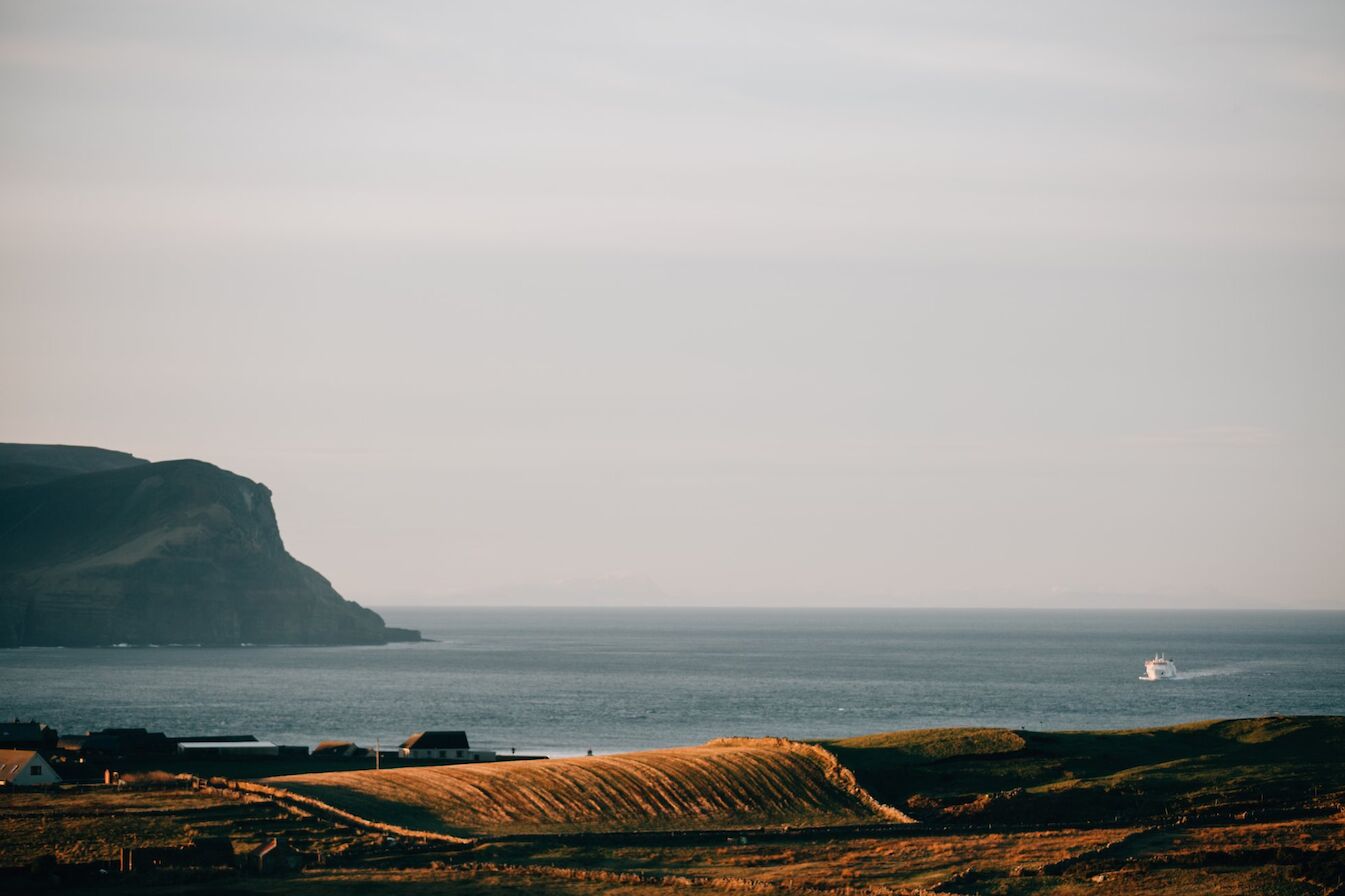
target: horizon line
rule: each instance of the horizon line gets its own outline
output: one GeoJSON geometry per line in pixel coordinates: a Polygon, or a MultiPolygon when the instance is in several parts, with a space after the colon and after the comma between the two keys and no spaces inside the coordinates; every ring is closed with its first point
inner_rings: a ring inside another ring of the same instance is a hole
{"type": "Polygon", "coordinates": [[[1144,606],[1093,605],[1087,606],[1019,605],[957,605],[953,606],[909,605],[734,604],[653,604],[603,603],[593,604],[553,603],[378,603],[361,602],[362,606],[372,609],[515,609],[596,610],[600,609],[633,610],[761,610],[765,609],[788,610],[920,610],[943,611],[1024,610],[1113,611],[1141,612],[1166,611],[1290,612],[1320,612],[1345,613],[1345,607],[1296,605],[1290,606],[1263,605],[1249,606],[1204,606],[1200,605],[1144,606]]]}

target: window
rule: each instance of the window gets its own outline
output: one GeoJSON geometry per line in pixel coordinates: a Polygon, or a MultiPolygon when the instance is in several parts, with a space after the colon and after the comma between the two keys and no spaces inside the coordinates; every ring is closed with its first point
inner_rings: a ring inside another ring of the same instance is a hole
{"type": "Polygon", "coordinates": [[[35,776],[40,776],[42,773],[42,767],[39,765],[33,765],[30,769],[30,775],[35,776]]]}
{"type": "Polygon", "coordinates": [[[439,758],[446,758],[446,751],[440,749],[439,754],[439,758]]]}
{"type": "Polygon", "coordinates": [[[463,756],[463,752],[462,750],[458,750],[457,752],[456,750],[456,758],[462,758],[463,756]]]}

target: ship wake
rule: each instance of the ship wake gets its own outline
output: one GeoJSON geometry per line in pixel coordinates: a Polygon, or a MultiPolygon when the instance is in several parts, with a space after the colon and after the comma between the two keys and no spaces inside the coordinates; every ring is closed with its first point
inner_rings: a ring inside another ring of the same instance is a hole
{"type": "Polygon", "coordinates": [[[1245,667],[1233,665],[1228,665],[1205,669],[1199,669],[1192,671],[1181,671],[1177,673],[1176,680],[1198,679],[1202,678],[1231,676],[1241,674],[1246,671],[1245,667]]]}

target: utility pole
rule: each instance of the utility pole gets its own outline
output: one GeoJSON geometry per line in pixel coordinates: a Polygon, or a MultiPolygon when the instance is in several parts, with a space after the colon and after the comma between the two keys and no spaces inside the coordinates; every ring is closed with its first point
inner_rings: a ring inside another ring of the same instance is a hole
{"type": "Polygon", "coordinates": [[[381,746],[379,738],[376,737],[375,760],[375,769],[380,771],[381,765],[381,746]]]}

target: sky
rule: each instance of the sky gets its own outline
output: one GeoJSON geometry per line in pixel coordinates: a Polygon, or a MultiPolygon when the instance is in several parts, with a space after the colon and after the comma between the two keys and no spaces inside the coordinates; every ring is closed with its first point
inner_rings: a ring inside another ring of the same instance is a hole
{"type": "Polygon", "coordinates": [[[154,460],[200,457],[270,486],[287,546],[350,598],[376,605],[469,603],[1345,607],[1345,6],[1337,2],[637,2],[0,2],[0,440],[100,445],[154,460]]]}

